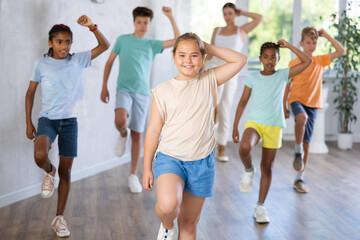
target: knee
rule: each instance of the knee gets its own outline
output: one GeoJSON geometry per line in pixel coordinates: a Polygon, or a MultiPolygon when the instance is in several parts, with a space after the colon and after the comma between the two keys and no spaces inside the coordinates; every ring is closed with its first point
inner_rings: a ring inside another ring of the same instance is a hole
{"type": "Polygon", "coordinates": [[[272,172],[272,165],[274,164],[270,163],[261,163],[261,169],[262,175],[269,176],[271,176],[272,172]]]}
{"type": "Polygon", "coordinates": [[[305,125],[308,119],[308,118],[307,114],[303,113],[299,113],[301,114],[296,115],[296,123],[303,125],[305,125]]]}
{"type": "Polygon", "coordinates": [[[308,152],[309,150],[310,144],[309,143],[304,141],[303,143],[303,147],[304,151],[308,152]]]}
{"type": "Polygon", "coordinates": [[[175,214],[177,214],[179,207],[180,203],[177,200],[173,199],[159,199],[156,205],[158,206],[156,206],[161,213],[167,216],[175,214]]]}
{"type": "Polygon", "coordinates": [[[71,179],[71,169],[69,169],[59,168],[58,173],[60,180],[65,181],[70,181],[71,179]]]}
{"type": "Polygon", "coordinates": [[[240,144],[239,153],[241,157],[243,157],[248,155],[251,151],[251,145],[248,143],[242,143],[240,144]]]}
{"type": "Polygon", "coordinates": [[[131,137],[133,142],[141,142],[142,140],[142,133],[132,132],[131,133],[131,137]]]}
{"type": "Polygon", "coordinates": [[[115,120],[115,124],[117,128],[117,129],[126,128],[126,118],[124,119],[120,117],[116,117],[115,120]]]}
{"type": "Polygon", "coordinates": [[[184,219],[178,220],[179,222],[179,228],[181,228],[181,232],[194,233],[196,232],[197,226],[200,218],[198,216],[197,218],[189,219],[184,219]]]}
{"type": "Polygon", "coordinates": [[[48,153],[46,151],[40,150],[38,150],[34,152],[34,156],[35,160],[38,165],[43,165],[41,164],[45,163],[48,158],[48,153]]]}

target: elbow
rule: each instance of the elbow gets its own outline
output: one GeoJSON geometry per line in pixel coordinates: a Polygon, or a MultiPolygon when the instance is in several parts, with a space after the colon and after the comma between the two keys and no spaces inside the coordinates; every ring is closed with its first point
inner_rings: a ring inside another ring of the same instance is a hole
{"type": "Polygon", "coordinates": [[[344,55],[345,51],[345,50],[342,46],[341,49],[339,51],[340,56],[344,55]]]}
{"type": "Polygon", "coordinates": [[[263,15],[260,15],[260,13],[258,18],[259,24],[263,19],[263,15]]]}
{"type": "Polygon", "coordinates": [[[104,51],[108,49],[109,49],[110,45],[111,44],[107,41],[106,40],[103,47],[104,49],[104,51]]]}
{"type": "Polygon", "coordinates": [[[312,58],[308,57],[306,64],[306,68],[307,67],[313,62],[312,58]]]}

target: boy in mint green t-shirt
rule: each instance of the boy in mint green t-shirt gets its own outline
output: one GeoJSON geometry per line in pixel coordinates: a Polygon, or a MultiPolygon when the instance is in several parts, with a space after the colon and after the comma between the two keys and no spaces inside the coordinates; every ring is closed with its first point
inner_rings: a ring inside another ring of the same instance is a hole
{"type": "Polygon", "coordinates": [[[172,39],[163,41],[144,38],[150,26],[153,15],[153,11],[145,7],[138,7],[133,10],[133,14],[135,30],[133,34],[120,35],[117,39],[107,62],[105,66],[101,99],[104,103],[108,103],[109,99],[109,94],[107,84],[111,69],[116,56],[119,56],[120,67],[117,82],[117,89],[115,109],[115,125],[119,132],[119,136],[115,148],[116,155],[120,157],[124,154],[126,140],[129,134],[131,135],[131,171],[128,180],[128,185],[131,192],[138,193],[142,191],[142,187],[137,176],[137,172],[139,163],[142,144],[142,134],[144,130],[148,108],[150,100],[150,93],[149,82],[151,69],[153,60],[156,54],[161,53],[166,48],[172,47],[180,33],[172,13],[172,9],[168,7],[162,7],[164,13],[169,19],[172,25],[175,37],[172,39]],[[127,119],[130,115],[130,120],[127,124],[127,119]]]}

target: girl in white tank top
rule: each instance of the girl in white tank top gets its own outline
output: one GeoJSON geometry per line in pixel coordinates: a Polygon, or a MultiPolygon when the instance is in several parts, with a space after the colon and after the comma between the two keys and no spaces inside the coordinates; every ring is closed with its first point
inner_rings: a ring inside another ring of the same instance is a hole
{"type": "MultiPolygon", "coordinates": [[[[226,3],[223,7],[223,16],[227,26],[223,27],[215,28],[213,34],[211,43],[217,46],[228,48],[239,52],[242,51],[248,33],[254,29],[262,20],[262,15],[255,13],[247,12],[237,8],[233,3],[226,3]],[[235,16],[243,16],[252,18],[252,21],[240,26],[235,25],[235,16]]],[[[226,154],[226,145],[230,131],[230,123],[231,107],[234,96],[237,89],[237,75],[230,80],[218,89],[218,97],[219,101],[216,112],[219,112],[215,116],[215,122],[218,114],[218,133],[217,139],[218,145],[218,160],[224,162],[230,160],[226,154]]],[[[206,60],[210,60],[209,66],[213,67],[225,64],[222,60],[208,56],[206,60]]]]}

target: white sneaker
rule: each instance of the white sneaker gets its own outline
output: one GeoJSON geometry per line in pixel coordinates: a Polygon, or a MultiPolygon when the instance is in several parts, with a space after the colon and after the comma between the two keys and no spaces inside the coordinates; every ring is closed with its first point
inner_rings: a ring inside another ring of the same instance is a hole
{"type": "Polygon", "coordinates": [[[134,175],[131,174],[128,178],[128,186],[131,192],[134,193],[138,193],[142,192],[142,187],[139,181],[139,180],[138,176],[134,175]]]}
{"type": "Polygon", "coordinates": [[[251,191],[253,185],[252,183],[252,179],[256,171],[255,168],[254,168],[252,172],[247,172],[245,171],[243,172],[240,184],[240,189],[241,191],[246,193],[251,191]]]}
{"type": "Polygon", "coordinates": [[[58,237],[66,237],[70,235],[70,231],[69,230],[66,222],[63,217],[64,216],[56,216],[53,220],[51,224],[53,229],[58,237]]]}
{"type": "Polygon", "coordinates": [[[253,216],[256,222],[259,223],[269,223],[270,221],[270,219],[266,210],[264,206],[257,205],[254,210],[254,214],[253,216]]]}
{"type": "Polygon", "coordinates": [[[121,157],[124,153],[125,152],[127,139],[130,134],[129,128],[128,130],[127,128],[127,133],[125,137],[122,137],[120,133],[116,142],[115,148],[115,152],[116,156],[121,157]]]}
{"type": "Polygon", "coordinates": [[[170,229],[165,229],[161,223],[160,228],[158,234],[157,240],[173,240],[174,238],[174,236],[175,228],[168,230],[170,229]]]}

